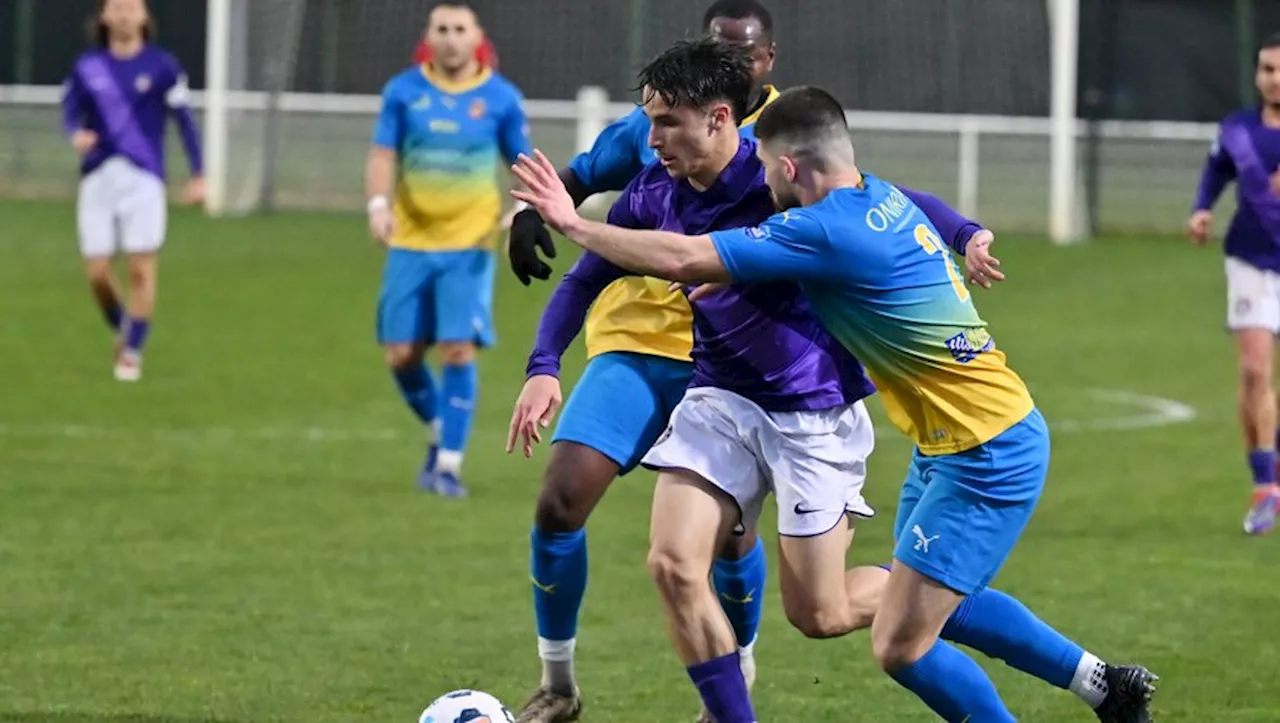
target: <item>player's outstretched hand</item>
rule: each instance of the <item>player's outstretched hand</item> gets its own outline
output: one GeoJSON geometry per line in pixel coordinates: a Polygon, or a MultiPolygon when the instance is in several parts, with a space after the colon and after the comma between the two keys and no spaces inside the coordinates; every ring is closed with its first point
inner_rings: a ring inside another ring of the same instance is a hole
{"type": "Polygon", "coordinates": [[[92,131],[82,129],[74,132],[71,137],[71,144],[75,150],[79,155],[84,156],[96,146],[98,141],[98,135],[92,131]]]}
{"type": "Polygon", "coordinates": [[[547,258],[556,258],[556,249],[549,232],[537,210],[529,207],[517,213],[512,220],[508,242],[508,255],[512,270],[518,279],[526,286],[530,285],[532,279],[547,280],[551,273],[551,268],[538,254],[539,248],[547,258]]]}
{"type": "Polygon", "coordinates": [[[558,378],[548,375],[535,375],[527,380],[516,402],[510,424],[506,448],[507,453],[511,453],[515,447],[518,438],[521,442],[525,458],[532,457],[533,444],[542,442],[540,429],[548,427],[562,403],[562,395],[558,378]]]}
{"type": "Polygon", "coordinates": [[[515,198],[531,205],[539,214],[544,221],[554,229],[561,232],[580,219],[573,200],[563,182],[558,176],[555,167],[541,151],[535,149],[533,158],[521,154],[511,170],[524,185],[525,189],[513,189],[510,194],[515,198]]]}
{"type": "Polygon", "coordinates": [[[965,248],[965,260],[967,281],[971,284],[976,284],[988,289],[996,282],[1004,280],[1005,276],[999,269],[1001,262],[991,254],[990,249],[995,240],[995,236],[990,230],[982,229],[973,235],[965,248]]]}
{"type": "Polygon", "coordinates": [[[1198,210],[1193,213],[1188,222],[1188,234],[1191,240],[1195,245],[1200,246],[1204,245],[1209,241],[1213,217],[1212,212],[1207,210],[1198,210]]]}
{"type": "Polygon", "coordinates": [[[206,196],[206,185],[203,178],[198,176],[190,178],[184,187],[182,194],[182,202],[189,205],[198,205],[203,204],[206,196]]]}

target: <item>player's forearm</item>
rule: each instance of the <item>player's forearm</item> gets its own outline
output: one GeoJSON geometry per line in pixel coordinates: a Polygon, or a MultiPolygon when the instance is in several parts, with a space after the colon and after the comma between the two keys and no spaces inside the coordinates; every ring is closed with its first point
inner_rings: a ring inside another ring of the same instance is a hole
{"type": "Polygon", "coordinates": [[[729,275],[708,235],[693,237],[662,231],[632,230],[579,218],[577,222],[562,231],[568,238],[584,248],[623,268],[638,274],[691,284],[729,281],[729,275]]]}
{"type": "Polygon", "coordinates": [[[927,216],[949,247],[958,254],[963,255],[966,247],[973,235],[983,229],[982,225],[960,214],[940,199],[926,192],[900,187],[901,191],[912,200],[921,211],[927,216]]]}
{"type": "Polygon", "coordinates": [[[590,306],[604,289],[615,280],[628,274],[625,270],[588,251],[562,278],[545,307],[536,332],[535,343],[526,368],[527,376],[544,375],[558,376],[561,358],[582,328],[590,306]]]}
{"type": "Polygon", "coordinates": [[[175,120],[179,128],[179,132],[188,161],[192,177],[199,177],[203,175],[203,158],[199,131],[192,113],[188,108],[183,107],[174,111],[175,120]]]}
{"type": "Polygon", "coordinates": [[[390,199],[393,193],[395,184],[395,170],[397,155],[395,150],[374,146],[369,152],[366,163],[365,176],[365,186],[366,198],[371,200],[379,197],[390,199]]]}
{"type": "Polygon", "coordinates": [[[1197,189],[1193,210],[1211,210],[1225,189],[1232,179],[1232,175],[1211,161],[1205,164],[1197,189]]]}

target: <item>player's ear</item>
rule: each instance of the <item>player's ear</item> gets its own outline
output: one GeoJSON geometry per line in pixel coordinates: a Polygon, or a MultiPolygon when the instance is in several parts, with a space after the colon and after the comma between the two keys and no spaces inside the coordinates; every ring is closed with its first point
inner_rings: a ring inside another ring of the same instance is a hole
{"type": "Polygon", "coordinates": [[[719,103],[712,108],[711,116],[712,120],[712,128],[717,131],[728,125],[732,125],[732,111],[728,104],[723,103],[719,103]]]}

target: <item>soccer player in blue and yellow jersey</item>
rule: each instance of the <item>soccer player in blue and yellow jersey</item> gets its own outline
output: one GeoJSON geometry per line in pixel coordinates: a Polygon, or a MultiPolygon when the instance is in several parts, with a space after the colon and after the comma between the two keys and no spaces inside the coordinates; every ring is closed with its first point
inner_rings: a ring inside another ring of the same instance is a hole
{"type": "MultiPolygon", "coordinates": [[[[1011,598],[987,588],[1029,520],[1045,481],[1049,452],[1048,431],[1021,379],[1009,368],[976,311],[962,277],[935,225],[898,187],[858,171],[840,104],[823,90],[802,87],[785,93],[763,113],[756,129],[765,178],[782,213],[757,226],[690,236],[664,231],[629,230],[581,219],[544,156],[520,161],[518,172],[529,189],[514,195],[535,205],[550,225],[587,249],[626,269],[689,283],[758,284],[797,281],[815,314],[834,338],[863,362],[881,394],[891,421],[917,444],[894,523],[897,549],[872,622],[872,647],[882,668],[949,722],[994,722],[1014,720],[980,665],[940,637],[945,632],[1089,700],[1102,721],[1146,721],[1153,676],[1141,667],[1110,667],[1049,628],[1011,598]]],[[[832,545],[836,560],[843,562],[843,546],[832,545]]],[[[747,704],[720,708],[746,712],[747,704]]]]}
{"type": "Polygon", "coordinates": [[[418,482],[423,489],[447,496],[466,496],[459,474],[470,429],[477,388],[476,352],[495,342],[491,313],[494,264],[492,245],[502,203],[496,176],[499,154],[509,160],[529,148],[528,127],[521,94],[513,84],[477,62],[475,49],[483,36],[476,15],[465,2],[442,2],[431,11],[426,37],[433,50],[433,62],[401,72],[386,85],[365,172],[370,231],[389,248],[377,311],[377,337],[406,403],[427,428],[429,452],[418,482]],[[439,389],[423,355],[430,346],[438,347],[442,362],[442,385],[439,389]]]}
{"type": "Polygon", "coordinates": [[[1239,364],[1239,415],[1253,481],[1253,500],[1243,522],[1247,534],[1258,535],[1272,530],[1280,513],[1280,484],[1276,484],[1277,402],[1272,386],[1273,351],[1280,328],[1280,34],[1267,39],[1258,53],[1255,81],[1262,100],[1261,106],[1238,111],[1223,121],[1202,174],[1189,227],[1192,239],[1200,245],[1207,242],[1212,221],[1212,207],[1231,180],[1237,184],[1238,208],[1225,239],[1228,296],[1227,325],[1236,338],[1239,364]]]}
{"type": "Polygon", "coordinates": [[[168,117],[176,120],[193,175],[184,192],[183,201],[196,204],[204,198],[199,132],[189,106],[190,96],[186,74],[174,57],[154,44],[154,30],[145,0],[102,0],[94,27],[94,41],[98,47],[81,55],[65,84],[62,102],[64,130],[81,159],[82,178],[77,205],[77,226],[91,290],[108,323],[117,333],[114,374],[119,381],[138,381],[142,371],[142,352],[155,306],[158,256],[166,235],[165,138],[168,117]],[[129,291],[127,310],[121,307],[111,263],[117,250],[122,250],[127,258],[129,291]]]}
{"type": "MultiPolygon", "coordinates": [[[[521,711],[520,720],[535,723],[572,719],[581,708],[573,665],[579,612],[587,584],[586,520],[615,478],[633,469],[661,432],[691,377],[692,313],[682,293],[670,291],[666,282],[651,278],[629,277],[614,282],[595,300],[586,323],[587,368],[571,395],[555,434],[535,513],[531,560],[539,655],[543,664],[542,685],[521,711]]],[[[620,190],[658,156],[651,145],[649,118],[641,107],[609,126],[587,153],[577,156],[560,174],[578,203],[595,193],[620,190]]],[[[767,81],[774,63],[773,24],[768,10],[754,0],[718,0],[707,9],[702,26],[708,35],[743,47],[751,58],[752,88],[738,131],[749,138],[761,110],[779,94],[767,81]]],[[[735,629],[748,679],[754,678],[753,646],[760,620],[766,567],[763,547],[752,532],[733,541],[716,563],[713,578],[719,599],[735,629]]],[[[535,255],[535,246],[551,249],[550,239],[536,211],[528,209],[515,214],[509,248],[513,269],[526,285],[531,277],[547,278],[551,269],[535,255]]],[[[520,400],[539,409],[559,408],[558,385],[539,388],[544,398],[520,400]]],[[[554,294],[558,297],[578,292],[574,279],[566,278],[554,294]]]]}

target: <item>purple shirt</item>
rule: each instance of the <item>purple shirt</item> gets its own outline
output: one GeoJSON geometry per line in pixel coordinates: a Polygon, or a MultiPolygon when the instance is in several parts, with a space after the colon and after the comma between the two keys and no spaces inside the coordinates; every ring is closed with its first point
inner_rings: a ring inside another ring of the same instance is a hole
{"type": "Polygon", "coordinates": [[[1237,187],[1238,207],[1225,238],[1225,251],[1228,256],[1234,257],[1261,269],[1280,272],[1280,198],[1271,191],[1269,177],[1280,168],[1280,129],[1263,126],[1260,108],[1238,111],[1222,122],[1219,135],[1210,152],[1200,182],[1195,203],[1195,210],[1206,210],[1212,207],[1228,183],[1235,179],[1237,187]]]}
{"type": "Polygon", "coordinates": [[[98,134],[98,144],[82,159],[81,174],[89,174],[112,156],[119,156],[161,179],[165,178],[165,131],[167,118],[171,113],[177,121],[193,177],[202,173],[199,133],[189,107],[190,94],[185,73],[172,55],[154,45],[146,45],[136,56],[119,60],[104,49],[89,51],[80,56],[65,84],[62,104],[64,130],[68,136],[79,130],[89,130],[98,134]]]}

